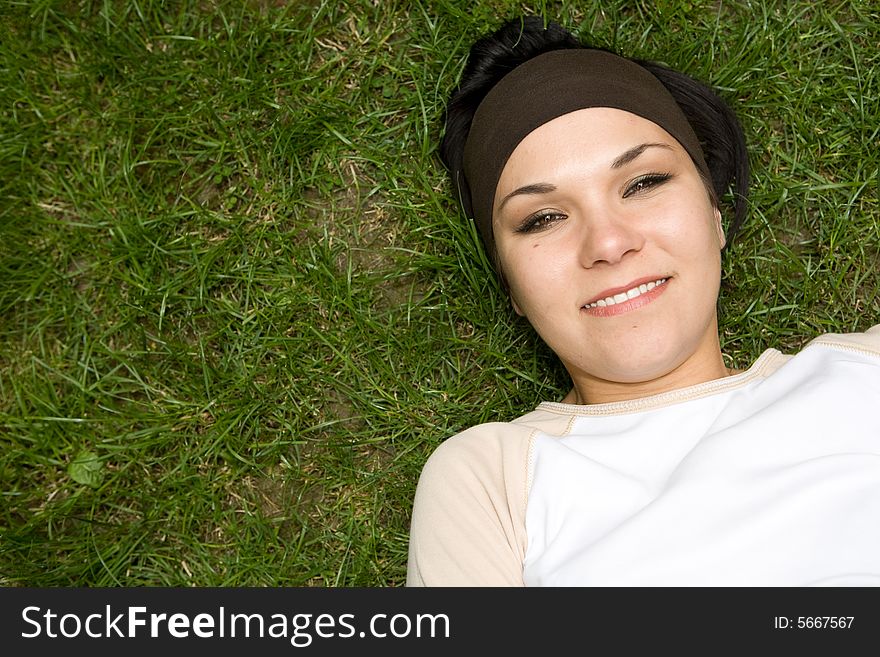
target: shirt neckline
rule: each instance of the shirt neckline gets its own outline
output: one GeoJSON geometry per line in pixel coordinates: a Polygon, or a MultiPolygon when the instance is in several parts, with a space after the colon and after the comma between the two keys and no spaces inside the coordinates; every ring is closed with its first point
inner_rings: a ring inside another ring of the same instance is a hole
{"type": "Polygon", "coordinates": [[[594,404],[575,404],[559,402],[542,402],[534,409],[569,415],[580,415],[601,416],[622,414],[650,410],[721,393],[744,386],[757,379],[766,378],[789,358],[776,349],[768,348],[757,358],[749,368],[737,374],[718,379],[636,399],[594,404]]]}

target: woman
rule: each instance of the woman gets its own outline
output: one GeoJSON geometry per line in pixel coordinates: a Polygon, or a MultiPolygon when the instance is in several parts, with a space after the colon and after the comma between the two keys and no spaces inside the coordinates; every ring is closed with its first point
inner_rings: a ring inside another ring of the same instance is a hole
{"type": "Polygon", "coordinates": [[[711,90],[677,72],[583,46],[557,25],[515,20],[473,46],[461,83],[449,103],[441,153],[468,216],[474,220],[516,312],[525,317],[564,364],[574,386],[561,403],[547,403],[511,422],[476,426],[444,442],[424,467],[414,502],[408,574],[408,585],[880,585],[880,416],[872,411],[880,396],[880,326],[862,334],[822,336],[792,357],[769,348],[745,372],[727,370],[720,347],[716,309],[723,249],[743,219],[748,171],[743,134],[734,116],[711,90]],[[735,184],[735,216],[725,232],[717,198],[735,184]]]}

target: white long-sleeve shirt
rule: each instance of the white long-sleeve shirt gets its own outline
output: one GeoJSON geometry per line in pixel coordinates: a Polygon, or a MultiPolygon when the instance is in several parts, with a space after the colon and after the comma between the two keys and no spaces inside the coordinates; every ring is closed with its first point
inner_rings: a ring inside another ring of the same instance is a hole
{"type": "Polygon", "coordinates": [[[597,405],[546,403],[512,422],[478,425],[445,441],[428,460],[419,481],[413,511],[407,585],[745,586],[880,585],[880,329],[878,325],[864,334],[822,335],[793,357],[766,350],[749,369],[737,375],[641,399],[597,405]]]}

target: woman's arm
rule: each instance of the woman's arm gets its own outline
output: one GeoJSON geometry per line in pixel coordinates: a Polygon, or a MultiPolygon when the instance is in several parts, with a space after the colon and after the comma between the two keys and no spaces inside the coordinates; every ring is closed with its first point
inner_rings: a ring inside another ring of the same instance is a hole
{"type": "Polygon", "coordinates": [[[410,538],[407,586],[522,586],[522,564],[526,549],[525,516],[527,485],[528,452],[532,430],[521,426],[497,423],[477,426],[447,440],[431,455],[420,476],[414,503],[410,538]]]}

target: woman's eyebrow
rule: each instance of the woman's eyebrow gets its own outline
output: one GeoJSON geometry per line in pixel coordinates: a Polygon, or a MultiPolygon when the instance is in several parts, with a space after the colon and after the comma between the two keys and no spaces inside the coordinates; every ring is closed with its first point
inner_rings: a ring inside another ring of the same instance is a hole
{"type": "Polygon", "coordinates": [[[512,198],[519,195],[540,194],[544,194],[552,192],[557,189],[555,185],[548,183],[535,183],[520,187],[505,196],[498,208],[499,212],[503,209],[504,205],[512,198]]]}
{"type": "MultiPolygon", "coordinates": [[[[611,164],[611,169],[618,169],[628,164],[637,158],[646,150],[653,147],[662,148],[673,150],[670,145],[662,143],[643,143],[627,150],[616,158],[611,164]]],[[[519,195],[544,194],[556,191],[556,186],[549,183],[535,183],[520,187],[506,195],[498,207],[499,212],[503,209],[504,205],[512,198],[519,195]]]]}
{"type": "Polygon", "coordinates": [[[665,148],[673,151],[672,147],[667,144],[661,143],[643,143],[626,151],[616,158],[611,164],[611,169],[618,169],[628,164],[637,158],[647,149],[653,147],[665,148]]]}

